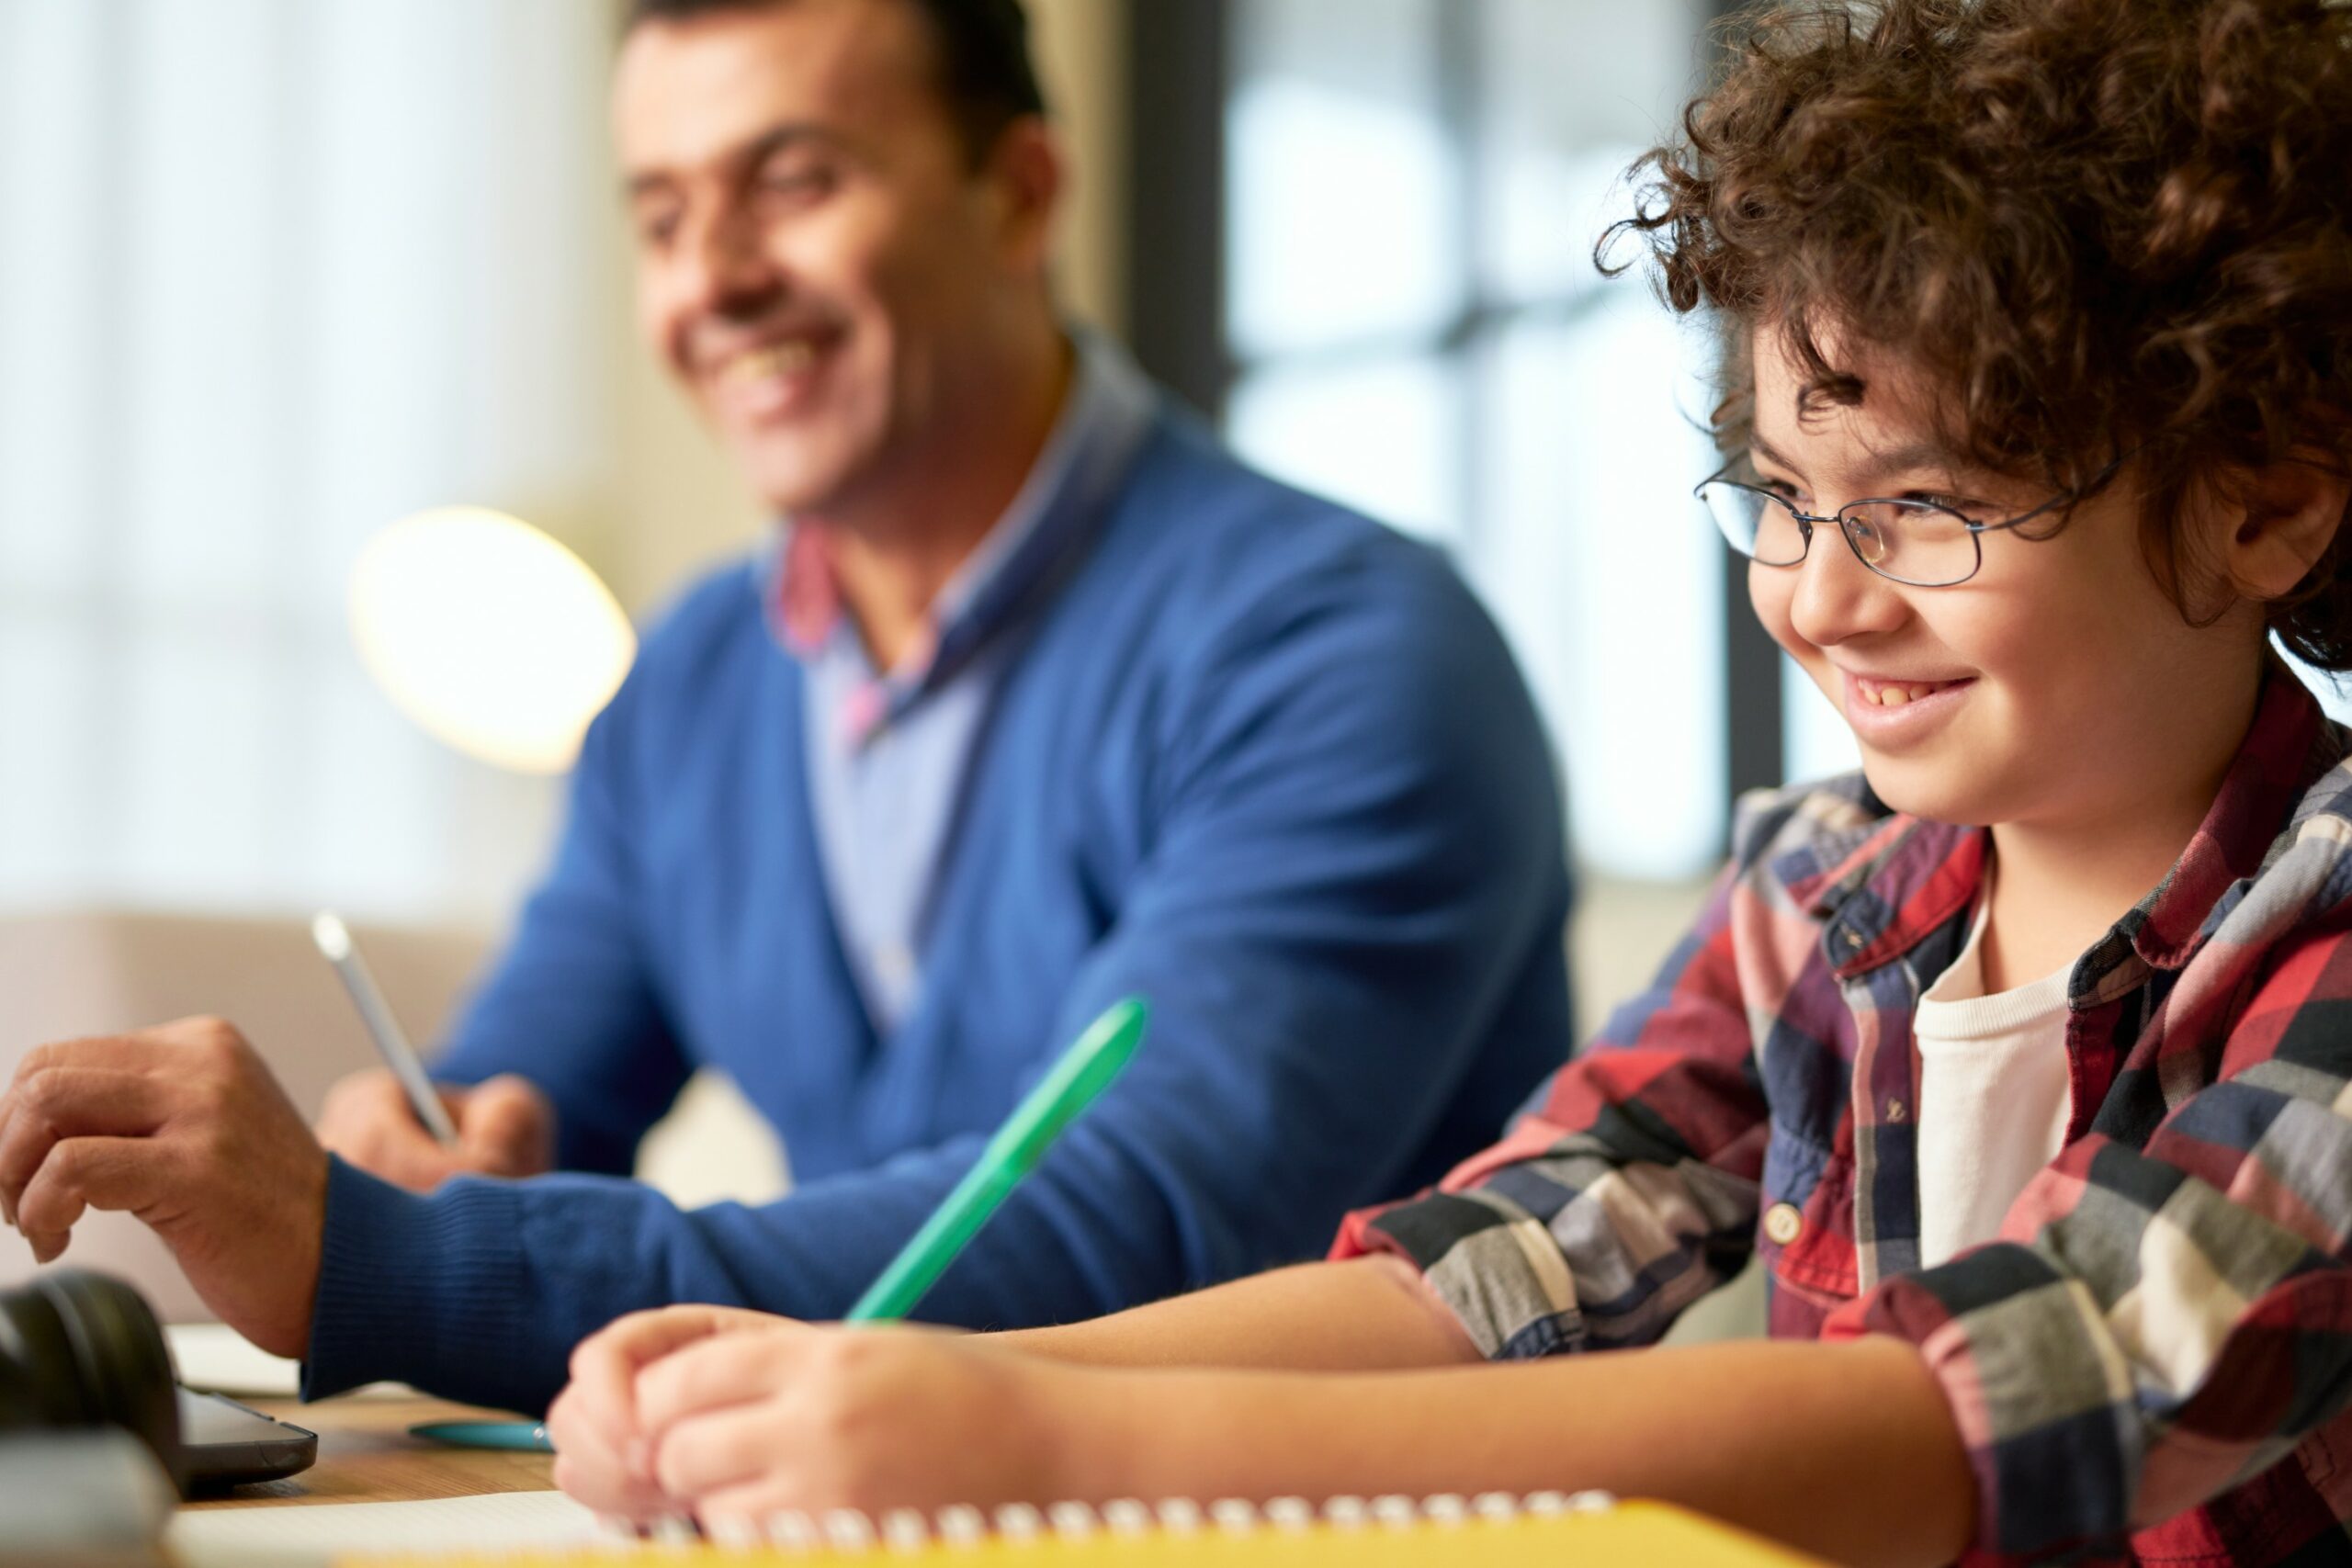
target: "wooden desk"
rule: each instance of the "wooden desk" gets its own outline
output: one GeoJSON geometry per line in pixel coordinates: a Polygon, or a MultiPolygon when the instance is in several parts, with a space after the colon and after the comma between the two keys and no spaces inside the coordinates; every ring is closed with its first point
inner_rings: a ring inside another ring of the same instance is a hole
{"type": "Polygon", "coordinates": [[[311,1468],[290,1479],[240,1488],[227,1496],[185,1505],[195,1510],[268,1505],[401,1501],[551,1488],[552,1456],[532,1452],[452,1448],[408,1436],[408,1426],[425,1421],[504,1416],[444,1401],[417,1397],[335,1399],[307,1405],[292,1400],[243,1401],[267,1415],[319,1433],[319,1458],[311,1468]]]}

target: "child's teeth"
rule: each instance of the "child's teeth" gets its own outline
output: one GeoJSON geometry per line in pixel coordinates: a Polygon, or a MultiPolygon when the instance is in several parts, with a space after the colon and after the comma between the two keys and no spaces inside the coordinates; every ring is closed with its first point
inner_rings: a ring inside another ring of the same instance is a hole
{"type": "Polygon", "coordinates": [[[738,358],[730,371],[730,379],[748,381],[779,374],[789,375],[802,371],[813,361],[813,348],[806,341],[796,340],[770,348],[752,352],[738,358]]]}

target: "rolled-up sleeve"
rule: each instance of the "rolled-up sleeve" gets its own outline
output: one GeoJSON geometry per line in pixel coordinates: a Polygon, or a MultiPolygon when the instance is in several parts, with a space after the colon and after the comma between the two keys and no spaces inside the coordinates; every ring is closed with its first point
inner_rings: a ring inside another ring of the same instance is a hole
{"type": "Polygon", "coordinates": [[[1733,950],[1732,907],[1744,894],[1735,867],[1718,882],[1697,921],[1646,989],[1617,1010],[1596,1040],[1541,1088],[1501,1142],[1455,1168],[1434,1193],[1349,1216],[1331,1252],[1338,1258],[1384,1249],[1411,1260],[1490,1359],[1636,1345],[1657,1339],[1684,1307],[1736,1273],[1751,1248],[1768,1122],[1733,950]]]}

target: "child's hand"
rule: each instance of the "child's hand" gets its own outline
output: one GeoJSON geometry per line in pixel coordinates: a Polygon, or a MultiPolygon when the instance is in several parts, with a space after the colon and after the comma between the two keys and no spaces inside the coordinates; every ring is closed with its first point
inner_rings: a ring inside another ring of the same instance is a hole
{"type": "Polygon", "coordinates": [[[610,1490],[590,1494],[560,1469],[558,1481],[594,1506],[639,1518],[685,1512],[708,1524],[739,1519],[756,1523],[786,1510],[934,1508],[946,1504],[1053,1500],[1077,1491],[1057,1458],[1076,1408],[1071,1397],[1090,1375],[959,1336],[899,1326],[821,1327],[763,1318],[755,1325],[685,1336],[638,1374],[633,1393],[635,1428],[646,1471],[610,1490]]]}
{"type": "Polygon", "coordinates": [[[820,1327],[779,1322],[762,1329],[700,1341],[648,1367],[637,1379],[639,1427],[651,1440],[654,1482],[665,1496],[707,1524],[738,1518],[756,1522],[783,1510],[936,1508],[947,1504],[1054,1500],[1072,1492],[1053,1456],[1061,1449],[1057,1393],[1073,1371],[966,1337],[903,1326],[820,1327]]]}
{"type": "Polygon", "coordinates": [[[578,1345],[570,1361],[571,1382],[549,1408],[546,1427],[557,1452],[554,1479],[566,1492],[600,1513],[645,1523],[682,1512],[651,1480],[651,1446],[638,1419],[635,1388],[639,1371],[675,1349],[715,1336],[752,1332],[786,1324],[788,1320],[740,1309],[695,1305],[639,1312],[620,1318],[578,1345]]]}

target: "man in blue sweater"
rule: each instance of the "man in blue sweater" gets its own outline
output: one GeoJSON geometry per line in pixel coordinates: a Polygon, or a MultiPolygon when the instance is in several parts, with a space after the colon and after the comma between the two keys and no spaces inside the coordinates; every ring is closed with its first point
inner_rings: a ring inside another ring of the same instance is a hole
{"type": "Polygon", "coordinates": [[[479,1403],[532,1409],[553,1395],[574,1342],[624,1311],[692,1300],[839,1316],[956,1180],[1021,1092],[1100,1008],[1133,992],[1154,1007],[1143,1054],[922,1304],[923,1317],[979,1327],[1085,1317],[1315,1253],[1344,1209],[1426,1182],[1490,1138],[1568,1038],[1562,933],[1568,896],[1551,766],[1522,683],[1487,618],[1431,551],[1246,470],[1107,346],[1064,332],[1046,287],[1047,239],[1063,169],[1029,70],[1015,0],[639,0],[622,50],[615,95],[649,335],[783,524],[771,548],[695,586],[648,636],[634,672],[586,739],[554,865],[440,1062],[462,1142],[438,1149],[380,1077],[352,1084],[313,1136],[229,1025],[209,1020],[35,1051],[0,1108],[0,1212],[51,1258],[85,1204],[140,1212],[222,1316],[264,1347],[305,1358],[308,1395],[388,1377],[479,1403]],[[700,1066],[726,1069],[784,1135],[798,1186],[774,1205],[683,1211],[627,1176],[640,1137],[700,1066]]]}

